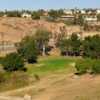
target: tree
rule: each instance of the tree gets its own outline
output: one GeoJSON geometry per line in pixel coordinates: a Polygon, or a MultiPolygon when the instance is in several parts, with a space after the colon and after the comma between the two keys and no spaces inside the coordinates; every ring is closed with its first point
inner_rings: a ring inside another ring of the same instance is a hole
{"type": "Polygon", "coordinates": [[[4,69],[9,72],[20,70],[24,70],[24,61],[22,57],[17,53],[10,53],[12,54],[8,54],[3,60],[2,64],[4,69]]]}
{"type": "Polygon", "coordinates": [[[76,56],[79,56],[80,54],[80,50],[81,42],[79,38],[76,34],[73,33],[70,38],[66,39],[68,38],[63,38],[60,40],[58,45],[62,53],[65,55],[74,56],[72,55],[76,56]]]}
{"type": "Polygon", "coordinates": [[[86,37],[84,41],[83,42],[83,47],[84,55],[82,56],[89,57],[99,59],[100,57],[100,36],[98,35],[96,35],[92,37],[86,37]]]}
{"type": "Polygon", "coordinates": [[[84,24],[84,19],[83,15],[80,14],[78,17],[76,16],[75,15],[74,24],[79,24],[77,25],[83,26],[84,24]]]}
{"type": "Polygon", "coordinates": [[[41,13],[42,12],[33,11],[32,14],[32,19],[40,19],[41,13]]]}
{"type": "Polygon", "coordinates": [[[33,63],[37,62],[38,51],[37,46],[35,42],[34,37],[28,36],[26,37],[18,44],[17,49],[18,53],[23,57],[25,58],[23,59],[26,59],[29,63],[33,63]]]}
{"type": "Polygon", "coordinates": [[[62,9],[58,10],[51,10],[48,12],[49,16],[53,18],[54,20],[63,15],[64,13],[62,9]]]}
{"type": "Polygon", "coordinates": [[[62,56],[63,55],[68,55],[68,53],[70,50],[71,45],[70,44],[70,40],[66,38],[64,38],[60,40],[58,44],[59,49],[60,48],[62,56]]]}
{"type": "Polygon", "coordinates": [[[45,55],[46,53],[46,48],[48,47],[48,43],[51,36],[51,32],[50,32],[46,30],[39,29],[39,31],[38,29],[35,35],[35,38],[37,46],[40,52],[42,52],[42,55],[45,55]]]}
{"type": "Polygon", "coordinates": [[[0,11],[0,17],[3,17],[5,14],[3,11],[0,11]]]}
{"type": "Polygon", "coordinates": [[[16,10],[12,11],[7,11],[4,13],[8,16],[6,17],[21,17],[21,12],[16,10]]]}
{"type": "Polygon", "coordinates": [[[71,36],[70,40],[71,42],[71,52],[75,55],[79,56],[80,54],[80,48],[81,42],[77,34],[73,33],[71,36]]]}
{"type": "Polygon", "coordinates": [[[100,21],[100,14],[97,15],[97,20],[100,21]]]}

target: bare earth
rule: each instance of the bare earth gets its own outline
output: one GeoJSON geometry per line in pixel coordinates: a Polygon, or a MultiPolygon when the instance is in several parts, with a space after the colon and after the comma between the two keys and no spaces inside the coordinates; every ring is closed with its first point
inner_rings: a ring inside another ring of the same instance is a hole
{"type": "Polygon", "coordinates": [[[88,75],[84,75],[79,77],[72,74],[67,75],[65,74],[52,74],[54,75],[50,75],[45,77],[40,80],[41,81],[36,83],[32,86],[31,86],[24,88],[12,91],[10,91],[0,94],[0,95],[5,96],[18,96],[22,97],[26,94],[30,95],[32,96],[32,100],[100,100],[100,76],[93,76],[86,74],[88,75]]]}
{"type": "MultiPolygon", "coordinates": [[[[10,18],[9,17],[7,18],[0,18],[0,42],[2,39],[2,33],[3,35],[3,39],[6,41],[17,42],[21,40],[24,36],[34,34],[38,28],[42,28],[43,30],[43,28],[48,30],[55,34],[59,34],[60,32],[61,27],[63,27],[64,25],[66,33],[69,35],[74,32],[79,32],[81,31],[79,26],[67,26],[63,23],[59,23],[49,22],[41,20],[35,20],[23,18],[12,18],[14,17],[10,18]]],[[[98,34],[100,34],[99,32],[95,32],[91,31],[92,32],[83,32],[83,36],[98,34]]]]}

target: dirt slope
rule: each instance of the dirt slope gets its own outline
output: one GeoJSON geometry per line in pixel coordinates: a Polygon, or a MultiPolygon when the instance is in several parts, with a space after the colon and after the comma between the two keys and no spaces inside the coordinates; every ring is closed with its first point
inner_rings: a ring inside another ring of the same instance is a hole
{"type": "Polygon", "coordinates": [[[5,95],[16,96],[25,96],[23,95],[28,94],[32,96],[32,100],[100,100],[100,76],[82,75],[84,76],[77,77],[72,74],[67,75],[62,73],[63,74],[55,74],[47,76],[41,79],[41,81],[37,83],[32,86],[25,88],[9,92],[4,93],[5,95]]]}
{"type": "Polygon", "coordinates": [[[29,35],[35,32],[37,28],[42,28],[42,29],[44,28],[48,30],[53,32],[57,32],[57,31],[59,32],[60,27],[64,26],[64,24],[60,23],[59,24],[43,21],[33,20],[29,19],[19,18],[0,18],[0,40],[1,40],[3,36],[4,40],[9,41],[16,41],[14,42],[18,41],[26,35],[29,35]]]}
{"type": "MultiPolygon", "coordinates": [[[[48,30],[52,32],[54,34],[58,34],[60,33],[60,29],[63,27],[65,27],[65,30],[68,35],[69,35],[74,32],[80,32],[80,27],[78,26],[65,26],[65,24],[61,23],[57,23],[49,22],[41,20],[34,20],[22,18],[0,18],[0,40],[2,40],[2,39],[6,41],[10,41],[15,42],[20,41],[25,35],[29,35],[33,33],[34,34],[36,30],[36,29],[40,28],[44,29],[43,28],[48,30]]],[[[83,32],[83,34],[84,36],[89,35],[100,34],[97,32],[83,32]]]]}

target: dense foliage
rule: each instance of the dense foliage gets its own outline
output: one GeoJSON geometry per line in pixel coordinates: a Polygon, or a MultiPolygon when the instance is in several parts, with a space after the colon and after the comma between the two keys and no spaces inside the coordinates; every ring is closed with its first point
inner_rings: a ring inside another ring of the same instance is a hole
{"type": "Polygon", "coordinates": [[[53,18],[53,20],[55,20],[59,17],[63,15],[64,13],[62,9],[58,10],[51,10],[48,12],[49,16],[53,18]]]}
{"type": "Polygon", "coordinates": [[[98,21],[100,21],[100,14],[98,14],[97,17],[98,21]]]}
{"type": "Polygon", "coordinates": [[[84,41],[83,42],[83,46],[82,44],[83,48],[83,52],[84,52],[83,56],[87,57],[96,58],[96,59],[100,58],[100,36],[98,35],[96,35],[92,37],[86,37],[84,41]]]}
{"type": "Polygon", "coordinates": [[[58,45],[60,49],[62,54],[64,55],[75,56],[79,56],[80,52],[80,48],[81,42],[77,35],[76,34],[72,34],[70,38],[63,38],[60,40],[58,45]]]}
{"type": "Polygon", "coordinates": [[[59,45],[58,45],[62,53],[65,53],[63,54],[68,55],[69,52],[71,55],[72,56],[79,56],[80,55],[84,57],[89,57],[95,59],[99,59],[100,57],[100,36],[98,35],[93,36],[91,37],[89,36],[84,39],[85,40],[80,40],[80,37],[77,36],[79,35],[73,34],[72,35],[70,38],[66,38],[64,37],[59,41],[59,45]]]}
{"type": "Polygon", "coordinates": [[[15,53],[11,53],[7,55],[6,54],[6,58],[5,56],[2,63],[4,70],[5,70],[9,72],[20,70],[24,70],[24,60],[23,59],[19,54],[15,53]]]}
{"type": "Polygon", "coordinates": [[[100,60],[98,59],[99,60],[93,59],[79,59],[81,60],[77,61],[75,67],[77,71],[77,74],[84,74],[85,73],[96,74],[100,73],[100,60]]]}
{"type": "Polygon", "coordinates": [[[51,36],[51,32],[50,32],[46,30],[41,29],[37,30],[37,31],[34,37],[34,38],[36,42],[36,44],[41,55],[42,52],[43,55],[46,54],[46,50],[48,49],[48,43],[51,36]]]}
{"type": "Polygon", "coordinates": [[[29,61],[27,62],[32,63],[37,62],[38,51],[37,46],[33,37],[28,36],[26,37],[18,44],[17,49],[18,53],[25,59],[27,60],[25,61],[29,61]]]}

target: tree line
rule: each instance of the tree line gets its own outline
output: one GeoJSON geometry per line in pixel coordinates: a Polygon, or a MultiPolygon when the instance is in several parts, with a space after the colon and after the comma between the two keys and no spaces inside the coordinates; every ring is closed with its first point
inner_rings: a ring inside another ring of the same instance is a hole
{"type": "Polygon", "coordinates": [[[99,35],[89,36],[86,37],[82,40],[77,34],[73,33],[70,37],[70,38],[63,37],[58,43],[58,47],[60,48],[61,52],[62,55],[75,56],[89,57],[95,59],[99,59],[100,57],[100,36],[99,35]]]}

